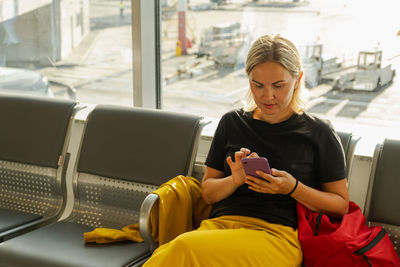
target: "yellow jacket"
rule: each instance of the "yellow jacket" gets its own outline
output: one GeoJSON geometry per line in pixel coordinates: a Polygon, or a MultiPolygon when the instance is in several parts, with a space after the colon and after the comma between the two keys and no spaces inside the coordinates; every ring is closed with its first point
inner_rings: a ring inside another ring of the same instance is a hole
{"type": "MultiPolygon", "coordinates": [[[[192,177],[187,177],[180,175],[161,185],[158,189],[153,192],[159,196],[159,200],[152,209],[150,218],[153,238],[160,245],[167,243],[182,233],[196,229],[200,224],[202,220],[208,218],[211,206],[205,203],[202,197],[201,192],[200,182],[192,177]]],[[[140,234],[138,224],[125,226],[122,230],[103,228],[97,228],[90,232],[84,233],[84,242],[109,243],[125,240],[130,240],[136,242],[144,242],[140,234]]]]}

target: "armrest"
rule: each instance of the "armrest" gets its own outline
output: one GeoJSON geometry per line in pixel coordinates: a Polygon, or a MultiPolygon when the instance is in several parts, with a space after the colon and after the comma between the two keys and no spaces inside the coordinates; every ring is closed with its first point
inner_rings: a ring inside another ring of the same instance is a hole
{"type": "Polygon", "coordinates": [[[158,195],[151,193],[144,200],[141,206],[140,212],[139,223],[139,227],[140,233],[145,243],[148,243],[151,251],[152,253],[157,247],[157,245],[151,233],[150,214],[152,209],[154,205],[158,200],[159,199],[158,195]]]}

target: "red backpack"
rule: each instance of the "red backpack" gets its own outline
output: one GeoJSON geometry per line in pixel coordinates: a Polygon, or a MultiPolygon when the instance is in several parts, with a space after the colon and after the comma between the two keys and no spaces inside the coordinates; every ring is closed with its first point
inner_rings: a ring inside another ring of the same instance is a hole
{"type": "Polygon", "coordinates": [[[308,267],[319,266],[327,267],[332,266],[366,267],[370,266],[377,267],[400,267],[400,259],[396,253],[393,244],[383,228],[379,226],[369,227],[366,225],[364,216],[360,208],[353,202],[349,202],[349,212],[340,219],[331,218],[324,214],[310,211],[299,203],[297,203],[298,223],[298,233],[300,242],[302,246],[304,261],[304,266],[308,267]]]}

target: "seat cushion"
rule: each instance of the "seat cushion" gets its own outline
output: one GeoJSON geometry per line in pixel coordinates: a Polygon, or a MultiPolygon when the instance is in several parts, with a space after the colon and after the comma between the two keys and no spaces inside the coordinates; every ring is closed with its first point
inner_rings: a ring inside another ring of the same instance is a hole
{"type": "Polygon", "coordinates": [[[0,209],[0,235],[1,237],[1,232],[14,228],[33,221],[42,218],[42,216],[33,214],[30,214],[22,212],[9,210],[1,208],[0,209]]]}
{"type": "Polygon", "coordinates": [[[64,221],[48,225],[20,236],[6,241],[0,244],[0,255],[1,263],[5,266],[30,266],[32,267],[77,266],[87,267],[92,266],[103,267],[123,266],[135,259],[140,259],[150,254],[147,246],[143,243],[123,242],[108,244],[85,244],[83,238],[83,233],[94,230],[88,227],[64,221]]]}

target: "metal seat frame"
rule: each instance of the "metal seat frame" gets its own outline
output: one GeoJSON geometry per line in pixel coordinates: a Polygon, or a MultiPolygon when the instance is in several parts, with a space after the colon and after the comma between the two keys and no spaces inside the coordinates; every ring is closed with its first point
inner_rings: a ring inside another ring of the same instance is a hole
{"type": "Polygon", "coordinates": [[[0,95],[0,123],[2,128],[0,132],[0,186],[0,223],[3,227],[3,231],[0,231],[0,242],[11,238],[54,221],[60,217],[65,207],[66,200],[65,179],[65,174],[68,164],[70,155],[66,152],[70,139],[71,125],[75,114],[81,107],[73,101],[24,96],[0,95]]]}
{"type": "Polygon", "coordinates": [[[69,216],[62,220],[6,242],[0,248],[0,257],[7,257],[7,263],[18,262],[17,266],[29,263],[30,266],[98,266],[139,266],[152,254],[151,245],[146,241],[142,243],[124,242],[116,244],[84,244],[83,233],[98,227],[104,227],[116,229],[139,222],[140,208],[145,197],[163,183],[178,175],[191,175],[195,160],[200,133],[205,124],[203,119],[199,116],[179,114],[165,111],[104,105],[99,105],[89,114],[73,172],[74,206],[69,216]],[[32,249],[34,243],[39,245],[32,249]],[[53,250],[50,255],[47,250],[53,250]]]}

